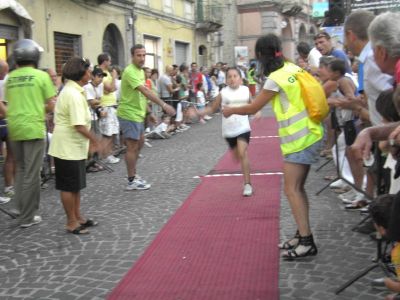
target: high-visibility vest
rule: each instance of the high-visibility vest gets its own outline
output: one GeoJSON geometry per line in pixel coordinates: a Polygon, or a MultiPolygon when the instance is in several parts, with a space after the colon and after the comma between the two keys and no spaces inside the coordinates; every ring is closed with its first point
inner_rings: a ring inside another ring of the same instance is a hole
{"type": "Polygon", "coordinates": [[[247,73],[247,75],[248,83],[251,84],[255,85],[257,83],[254,78],[255,73],[255,69],[250,69],[247,73]]]}
{"type": "Polygon", "coordinates": [[[307,110],[302,99],[300,86],[294,75],[301,69],[292,63],[286,62],[283,67],[271,73],[268,77],[272,80],[285,92],[287,99],[282,98],[277,93],[272,100],[272,105],[279,127],[279,135],[281,142],[281,151],[285,155],[301,151],[323,138],[323,129],[322,125],[311,120],[308,116],[307,110]]]}

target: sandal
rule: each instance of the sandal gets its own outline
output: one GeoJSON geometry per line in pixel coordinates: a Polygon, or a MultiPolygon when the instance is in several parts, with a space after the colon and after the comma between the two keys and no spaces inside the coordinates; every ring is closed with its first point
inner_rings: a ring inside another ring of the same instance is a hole
{"type": "Polygon", "coordinates": [[[103,171],[104,169],[105,168],[97,163],[95,163],[94,165],[95,169],[96,167],[98,171],[103,171]]]}
{"type": "Polygon", "coordinates": [[[286,259],[287,260],[293,260],[310,256],[314,256],[317,255],[318,251],[313,239],[313,235],[309,235],[304,237],[300,236],[298,245],[295,248],[287,250],[286,252],[282,254],[282,258],[286,259]]]}
{"type": "Polygon", "coordinates": [[[67,232],[73,234],[77,235],[84,234],[89,234],[89,231],[85,228],[87,227],[85,227],[81,225],[82,226],[79,226],[73,230],[68,230],[67,228],[67,232]]]}
{"type": "Polygon", "coordinates": [[[88,168],[87,166],[86,172],[91,173],[100,171],[99,170],[97,167],[93,166],[89,166],[88,168]]]}
{"type": "Polygon", "coordinates": [[[368,202],[365,200],[359,200],[361,201],[357,201],[357,202],[346,205],[345,204],[345,209],[348,210],[360,210],[368,205],[368,202]]]}
{"type": "Polygon", "coordinates": [[[98,225],[98,222],[91,219],[87,219],[85,223],[81,223],[81,227],[85,227],[84,228],[96,226],[98,225]]]}
{"type": "Polygon", "coordinates": [[[279,244],[278,246],[280,249],[287,250],[292,249],[298,245],[300,237],[299,231],[297,230],[294,237],[289,240],[279,244]]]}

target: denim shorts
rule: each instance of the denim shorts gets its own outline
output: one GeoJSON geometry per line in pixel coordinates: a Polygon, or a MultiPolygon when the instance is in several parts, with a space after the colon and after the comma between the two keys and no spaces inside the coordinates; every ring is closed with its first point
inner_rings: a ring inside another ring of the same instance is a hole
{"type": "Polygon", "coordinates": [[[298,152],[288,154],[284,156],[284,161],[287,162],[293,163],[310,165],[317,162],[319,157],[319,153],[322,141],[322,139],[304,149],[298,152]]]}
{"type": "Polygon", "coordinates": [[[120,127],[120,129],[124,138],[127,139],[140,140],[141,137],[144,133],[144,123],[142,122],[135,122],[120,118],[118,118],[120,127]]]}

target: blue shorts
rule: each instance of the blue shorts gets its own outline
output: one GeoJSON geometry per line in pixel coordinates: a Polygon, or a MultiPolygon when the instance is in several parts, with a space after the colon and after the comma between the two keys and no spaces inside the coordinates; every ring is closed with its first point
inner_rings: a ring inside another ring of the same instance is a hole
{"type": "Polygon", "coordinates": [[[6,141],[8,137],[8,133],[7,124],[5,120],[0,120],[0,140],[2,141],[6,141]]]}
{"type": "Polygon", "coordinates": [[[122,132],[124,138],[127,139],[140,140],[140,139],[144,134],[144,123],[142,122],[135,122],[123,119],[122,118],[118,118],[121,132],[122,132]]]}
{"type": "Polygon", "coordinates": [[[310,165],[317,162],[319,157],[319,153],[322,141],[322,139],[304,149],[298,152],[288,154],[284,156],[284,161],[287,162],[293,163],[310,165]]]}

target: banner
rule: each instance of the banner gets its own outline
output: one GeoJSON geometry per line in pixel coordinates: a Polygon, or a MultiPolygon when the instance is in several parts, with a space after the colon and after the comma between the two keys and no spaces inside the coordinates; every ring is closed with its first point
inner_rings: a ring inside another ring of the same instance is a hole
{"type": "Polygon", "coordinates": [[[248,47],[246,46],[235,46],[234,49],[235,61],[236,65],[241,66],[246,66],[247,68],[249,61],[249,54],[248,47]]]}
{"type": "Polygon", "coordinates": [[[344,33],[343,26],[335,26],[331,27],[322,27],[321,30],[323,30],[327,32],[331,37],[332,44],[335,48],[343,50],[344,40],[344,33]]]}
{"type": "Polygon", "coordinates": [[[321,18],[325,16],[325,12],[329,10],[329,2],[314,2],[312,5],[312,16],[315,18],[321,18]]]}

